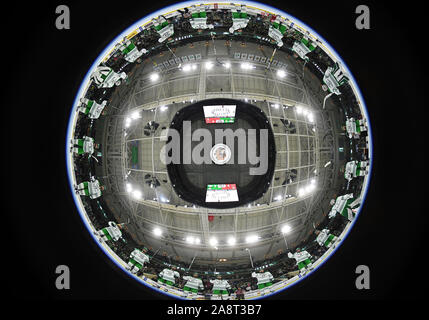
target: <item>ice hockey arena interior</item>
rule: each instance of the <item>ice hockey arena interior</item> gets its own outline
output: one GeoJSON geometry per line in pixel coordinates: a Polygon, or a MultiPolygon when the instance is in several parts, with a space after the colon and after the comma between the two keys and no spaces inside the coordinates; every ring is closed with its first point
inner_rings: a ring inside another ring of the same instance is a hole
{"type": "Polygon", "coordinates": [[[234,4],[187,2],[168,7],[142,19],[119,35],[99,56],[83,81],[71,111],[66,148],[71,192],[83,222],[100,248],[116,264],[117,268],[145,286],[177,299],[256,299],[273,295],[299,282],[322,265],[344,240],[360,213],[369,181],[372,149],[369,120],[363,99],[351,72],[334,49],[309,27],[286,13],[260,3],[239,1],[234,4]],[[208,139],[210,149],[202,148],[205,163],[193,161],[193,155],[203,137],[208,139]],[[232,140],[215,138],[218,131],[239,133],[232,140]],[[260,162],[250,161],[251,142],[255,142],[254,148],[260,162]],[[266,166],[261,174],[250,174],[261,168],[264,159],[266,166]],[[238,151],[243,145],[249,147],[244,155],[238,151]]]}

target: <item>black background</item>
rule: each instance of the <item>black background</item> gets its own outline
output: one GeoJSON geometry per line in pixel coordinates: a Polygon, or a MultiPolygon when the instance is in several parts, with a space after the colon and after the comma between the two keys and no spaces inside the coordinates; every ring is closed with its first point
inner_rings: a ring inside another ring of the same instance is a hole
{"type": "MultiPolygon", "coordinates": [[[[4,147],[2,152],[3,182],[2,220],[9,233],[1,238],[2,263],[9,267],[1,282],[12,299],[72,300],[77,299],[160,299],[174,301],[142,286],[118,270],[92,241],[75,208],[68,185],[65,163],[65,139],[70,110],[83,77],[101,51],[122,31],[144,16],[175,2],[169,1],[134,2],[70,1],[46,1],[34,3],[15,3],[3,11],[3,68],[4,74],[2,130],[4,147]],[[71,289],[59,291],[55,287],[55,267],[63,263],[71,269],[71,289]],[[69,5],[71,15],[71,30],[55,29],[55,8],[61,4],[69,5]]],[[[426,195],[425,123],[424,119],[426,84],[423,70],[426,66],[425,12],[418,1],[399,5],[379,1],[315,2],[309,1],[266,2],[296,17],[315,30],[331,44],[349,66],[362,92],[368,108],[374,139],[374,164],[369,192],[360,216],[348,238],[327,263],[305,280],[268,300],[289,299],[420,299],[427,283],[426,240],[427,206],[423,205],[426,195]],[[367,4],[371,11],[371,30],[355,29],[355,7],[360,4],[367,4]],[[355,285],[355,268],[361,264],[370,266],[371,290],[356,290],[355,285]]]]}

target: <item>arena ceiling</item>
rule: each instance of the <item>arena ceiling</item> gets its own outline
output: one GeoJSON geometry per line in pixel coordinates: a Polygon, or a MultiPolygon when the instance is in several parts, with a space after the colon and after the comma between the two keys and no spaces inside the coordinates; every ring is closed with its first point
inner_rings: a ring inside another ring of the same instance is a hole
{"type": "Polygon", "coordinates": [[[268,60],[274,51],[271,47],[237,41],[214,40],[196,42],[175,48],[174,52],[166,50],[146,60],[135,68],[127,86],[118,88],[112,98],[110,113],[103,122],[102,144],[104,148],[103,175],[108,176],[109,192],[105,197],[106,203],[116,203],[112,207],[120,220],[132,219],[128,229],[138,242],[155,248],[186,261],[191,261],[195,255],[200,260],[224,258],[230,260],[248,259],[248,252],[244,249],[249,247],[255,260],[274,255],[279,251],[285,251],[285,242],[290,247],[298,244],[327,212],[322,210],[310,214],[315,207],[321,208],[325,190],[333,187],[334,179],[331,166],[327,169],[323,166],[335,157],[334,139],[322,140],[329,133],[334,133],[332,116],[320,110],[320,103],[325,95],[319,80],[300,63],[292,56],[280,51],[276,53],[274,63],[269,67],[259,59],[268,60]],[[184,201],[174,192],[165,166],[160,159],[160,151],[165,142],[161,141],[162,128],[168,128],[176,112],[193,102],[211,98],[232,98],[250,102],[262,110],[268,117],[275,137],[276,151],[276,166],[271,186],[264,196],[256,201],[237,208],[220,210],[197,207],[192,203],[184,201]],[[225,241],[219,242],[217,249],[210,245],[210,238],[226,239],[233,235],[238,241],[232,249],[225,241]],[[145,136],[145,126],[151,121],[159,122],[159,127],[153,135],[145,136]],[[189,234],[202,240],[200,245],[190,245],[185,241],[189,234]],[[299,195],[299,191],[314,182],[317,189],[304,195],[299,195]],[[127,184],[143,194],[138,200],[127,192],[127,184]],[[246,237],[255,234],[261,239],[251,246],[245,241],[246,237]],[[292,232],[285,237],[280,231],[285,224],[292,226],[292,232]],[[186,59],[197,68],[187,72],[182,69],[186,59]],[[162,240],[152,233],[155,227],[163,230],[162,240]],[[138,149],[138,163],[132,162],[133,147],[138,149]],[[156,178],[160,185],[155,188],[145,182],[156,178]],[[161,75],[157,81],[152,81],[150,76],[156,72],[161,75]],[[251,63],[255,69],[243,69],[243,63],[251,63]],[[292,129],[282,123],[286,119],[295,125],[292,129]],[[283,78],[279,77],[278,70],[283,70],[287,75],[283,78]],[[309,110],[311,117],[299,110],[309,110]],[[207,64],[213,62],[213,67],[208,71],[207,64]],[[214,217],[213,221],[208,220],[209,215],[214,217]],[[229,69],[223,66],[229,62],[229,69]]]}
{"type": "MultiPolygon", "coordinates": [[[[256,27],[252,39],[240,33],[200,31],[178,32],[163,43],[151,47],[131,69],[122,85],[104,90],[101,94],[109,93],[108,105],[102,117],[90,125],[102,147],[102,160],[95,168],[95,175],[101,178],[106,190],[103,194],[103,202],[115,217],[118,223],[126,222],[126,230],[135,242],[165,256],[187,263],[235,265],[266,259],[295,248],[308,238],[330,210],[329,201],[337,195],[344,186],[344,178],[339,172],[345,157],[338,151],[347,147],[343,141],[344,109],[340,100],[335,96],[325,101],[327,93],[323,86],[322,80],[326,67],[339,60],[326,44],[315,38],[320,46],[316,51],[323,67],[312,61],[308,63],[286,48],[280,48],[264,33],[259,34],[256,27]],[[160,159],[164,136],[176,113],[194,102],[215,98],[235,99],[250,103],[260,109],[267,117],[274,135],[276,150],[275,168],[270,187],[259,199],[241,206],[222,210],[200,207],[179,197],[171,183],[166,166],[160,159]],[[152,131],[150,125],[153,121],[159,125],[152,131]],[[232,237],[236,240],[232,246],[228,239],[232,237]],[[286,225],[289,232],[283,232],[286,225]]],[[[358,93],[353,84],[348,89],[360,113],[365,114],[358,93]]],[[[110,49],[102,58],[105,62],[114,50],[110,49]]],[[[72,123],[76,132],[77,118],[72,123]]]]}

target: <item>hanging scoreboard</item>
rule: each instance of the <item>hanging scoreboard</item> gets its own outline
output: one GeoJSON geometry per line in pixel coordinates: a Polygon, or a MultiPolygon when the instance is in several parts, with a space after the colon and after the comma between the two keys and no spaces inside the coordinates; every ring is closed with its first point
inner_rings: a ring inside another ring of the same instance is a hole
{"type": "Polygon", "coordinates": [[[236,105],[212,105],[210,106],[203,106],[204,111],[205,121],[207,124],[212,123],[234,123],[235,119],[236,105]]]}
{"type": "Polygon", "coordinates": [[[206,202],[228,202],[239,201],[238,196],[238,194],[236,184],[208,184],[207,187],[206,198],[206,202]]]}

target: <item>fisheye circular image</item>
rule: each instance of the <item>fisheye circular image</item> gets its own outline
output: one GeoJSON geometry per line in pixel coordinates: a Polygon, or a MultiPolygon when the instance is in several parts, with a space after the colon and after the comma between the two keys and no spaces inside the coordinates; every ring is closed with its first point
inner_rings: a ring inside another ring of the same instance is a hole
{"type": "Polygon", "coordinates": [[[150,289],[178,299],[205,300],[250,300],[272,296],[304,280],[325,263],[347,237],[362,210],[370,179],[372,164],[372,144],[370,123],[364,100],[350,69],[335,50],[311,26],[311,21],[303,22],[283,11],[260,2],[242,1],[227,3],[189,1],[162,8],[144,17],[118,35],[99,55],[83,79],[71,110],[66,143],[66,158],[70,187],[78,214],[100,249],[117,265],[118,269],[150,289]]]}

